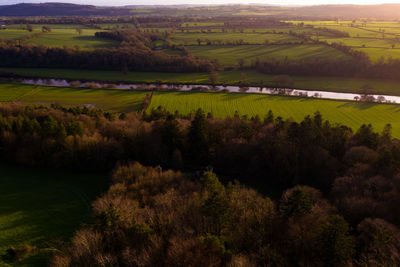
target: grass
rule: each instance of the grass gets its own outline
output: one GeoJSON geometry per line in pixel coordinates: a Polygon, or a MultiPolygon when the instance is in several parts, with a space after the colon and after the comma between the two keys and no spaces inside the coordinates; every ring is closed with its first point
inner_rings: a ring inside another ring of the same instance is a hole
{"type": "Polygon", "coordinates": [[[289,42],[297,42],[302,41],[297,38],[286,34],[278,34],[256,33],[242,33],[238,32],[234,33],[229,32],[229,33],[184,33],[176,32],[171,37],[172,44],[198,45],[197,39],[201,39],[203,44],[208,40],[212,41],[231,42],[235,42],[241,40],[246,43],[253,44],[264,44],[267,39],[270,43],[289,42]]]}
{"type": "Polygon", "coordinates": [[[28,36],[32,35],[32,33],[31,33],[26,30],[14,29],[6,29],[4,30],[0,30],[0,40],[4,40],[2,41],[9,40],[19,40],[28,36]]]}
{"type": "MultiPolygon", "coordinates": [[[[382,48],[370,48],[366,47],[368,48],[357,48],[357,50],[367,53],[373,63],[379,61],[382,57],[386,60],[390,58],[396,59],[400,59],[400,49],[382,48]]],[[[397,47],[400,47],[398,44],[397,47]]]]}
{"type": "Polygon", "coordinates": [[[318,39],[322,41],[326,41],[329,43],[342,43],[348,46],[357,47],[361,47],[364,45],[367,47],[372,47],[391,48],[393,43],[394,45],[399,44],[394,40],[396,39],[386,39],[366,38],[320,38],[318,39]]]}
{"type": "MultiPolygon", "coordinates": [[[[52,31],[44,35],[27,40],[24,44],[41,45],[51,47],[63,47],[65,46],[71,48],[77,46],[83,49],[87,49],[111,47],[118,46],[120,42],[102,38],[97,38],[94,36],[96,32],[101,31],[97,29],[93,29],[83,25],[52,24],[50,25],[45,25],[51,27],[52,31]],[[80,28],[83,32],[79,35],[77,32],[76,28],[80,28]]],[[[41,32],[44,25],[38,24],[32,24],[33,32],[29,32],[22,28],[26,25],[16,25],[11,25],[5,30],[0,30],[0,39],[5,40],[18,40],[31,35],[41,32]]]]}
{"type": "Polygon", "coordinates": [[[82,49],[86,49],[101,48],[118,46],[119,42],[102,38],[97,38],[93,35],[99,30],[87,29],[83,29],[81,35],[78,34],[75,29],[53,29],[52,32],[46,34],[36,38],[33,38],[27,41],[26,44],[42,45],[50,47],[63,47],[65,46],[71,48],[77,46],[82,49]]]}
{"type": "Polygon", "coordinates": [[[400,105],[377,104],[371,103],[361,103],[341,101],[301,98],[297,97],[273,96],[257,94],[223,93],[205,93],[183,92],[155,92],[148,110],[162,106],[171,112],[178,111],[183,114],[189,113],[201,108],[206,112],[211,112],[216,117],[222,117],[233,116],[236,110],[242,115],[254,116],[259,115],[262,119],[271,109],[276,116],[280,116],[284,118],[291,118],[296,121],[300,121],[307,115],[312,114],[318,110],[324,117],[332,122],[338,123],[352,127],[354,129],[358,129],[362,124],[371,123],[376,130],[381,131],[387,123],[391,123],[393,127],[393,136],[399,138],[400,136],[400,105]]]}
{"type": "MultiPolygon", "coordinates": [[[[364,123],[370,123],[379,131],[388,123],[392,123],[394,136],[400,138],[400,105],[379,104],[371,103],[361,103],[345,101],[328,100],[255,94],[178,92],[170,92],[154,92],[149,109],[163,106],[173,113],[176,109],[181,113],[186,114],[201,108],[207,112],[211,112],[217,117],[232,116],[236,110],[243,115],[253,116],[258,115],[262,117],[271,109],[276,115],[297,120],[301,120],[306,115],[311,114],[318,110],[328,119],[333,122],[341,123],[356,129],[364,123]]],[[[31,88],[28,92],[17,99],[24,103],[34,103],[39,104],[58,103],[62,105],[74,105],[91,104],[97,107],[112,111],[129,112],[140,110],[146,92],[125,90],[85,89],[25,85],[13,84],[14,88],[24,87],[31,88]]],[[[0,93],[3,86],[11,88],[8,84],[0,84],[0,93]]]]}
{"type": "Polygon", "coordinates": [[[146,93],[141,91],[120,90],[114,89],[86,89],[74,88],[42,86],[21,85],[15,84],[14,87],[26,86],[32,90],[15,100],[25,103],[38,104],[47,104],[56,103],[62,105],[86,105],[92,107],[101,108],[107,110],[122,112],[140,111],[146,93]]]}
{"type": "Polygon", "coordinates": [[[81,224],[85,222],[90,214],[90,204],[106,187],[106,175],[100,174],[48,171],[8,166],[1,164],[0,171],[0,254],[4,256],[5,250],[12,245],[17,246],[25,244],[36,246],[40,251],[26,258],[19,262],[8,265],[0,260],[0,266],[47,266],[46,262],[50,254],[49,248],[57,248],[71,237],[81,224]]]}
{"type": "Polygon", "coordinates": [[[0,102],[4,102],[13,101],[21,97],[32,90],[32,86],[16,86],[16,84],[4,83],[0,83],[0,102]]]}
{"type": "Polygon", "coordinates": [[[216,59],[223,65],[231,65],[229,66],[238,65],[237,60],[241,58],[245,59],[248,66],[251,62],[251,61],[260,58],[261,60],[270,58],[295,60],[312,58],[316,57],[321,58],[343,58],[348,56],[335,49],[321,45],[315,45],[311,44],[309,45],[251,45],[229,46],[192,46],[188,47],[194,56],[202,57],[210,59],[216,59]]]}
{"type": "MultiPolygon", "coordinates": [[[[43,77],[78,80],[82,79],[113,82],[150,83],[158,80],[165,83],[181,83],[204,84],[210,84],[208,73],[169,73],[147,72],[130,72],[126,74],[116,71],[77,70],[61,69],[45,69],[3,68],[2,70],[13,72],[20,75],[30,77],[43,77]]],[[[380,80],[349,78],[327,77],[297,76],[292,76],[295,88],[301,89],[362,93],[361,87],[368,84],[374,88],[370,93],[393,95],[400,95],[400,82],[380,80]]],[[[276,76],[262,74],[255,71],[243,71],[246,73],[248,82],[257,84],[262,79],[265,85],[273,86],[272,79],[276,76]]],[[[233,85],[238,84],[241,78],[241,71],[226,71],[219,73],[219,78],[218,82],[233,85]]],[[[12,86],[4,92],[11,94],[23,89],[15,89],[12,86]]],[[[8,101],[8,99],[3,99],[3,101],[8,101]]],[[[0,95],[0,101],[2,96],[0,95]]]]}

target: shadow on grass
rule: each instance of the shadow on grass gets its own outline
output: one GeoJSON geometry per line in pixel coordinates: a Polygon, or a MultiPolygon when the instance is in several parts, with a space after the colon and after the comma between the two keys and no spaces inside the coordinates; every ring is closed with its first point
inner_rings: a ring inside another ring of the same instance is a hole
{"type": "Polygon", "coordinates": [[[44,248],[55,242],[68,240],[76,229],[89,218],[90,212],[90,203],[105,190],[107,181],[106,174],[64,173],[34,169],[29,169],[0,165],[1,174],[0,179],[0,254],[4,254],[5,250],[12,246],[16,246],[24,244],[30,244],[40,248],[44,248]]]}

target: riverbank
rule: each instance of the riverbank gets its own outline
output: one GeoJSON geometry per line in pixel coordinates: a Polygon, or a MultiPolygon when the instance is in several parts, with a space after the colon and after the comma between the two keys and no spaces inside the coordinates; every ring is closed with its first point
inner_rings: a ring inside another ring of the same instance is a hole
{"type": "MultiPolygon", "coordinates": [[[[71,80],[92,81],[115,83],[154,83],[177,84],[198,84],[211,85],[208,73],[168,73],[146,72],[129,72],[125,74],[123,72],[115,71],[82,70],[60,69],[15,68],[0,68],[0,71],[11,72],[23,77],[36,78],[50,78],[71,80]]],[[[376,94],[400,96],[400,81],[387,81],[371,79],[346,78],[336,77],[293,76],[292,75],[293,84],[291,87],[304,90],[312,90],[345,93],[364,94],[365,90],[361,88],[369,87],[367,94],[376,94]]],[[[264,87],[277,87],[273,80],[275,75],[267,75],[248,70],[242,71],[235,70],[233,71],[223,71],[218,73],[217,84],[238,86],[243,79],[251,86],[259,86],[262,81],[264,87]]]]}

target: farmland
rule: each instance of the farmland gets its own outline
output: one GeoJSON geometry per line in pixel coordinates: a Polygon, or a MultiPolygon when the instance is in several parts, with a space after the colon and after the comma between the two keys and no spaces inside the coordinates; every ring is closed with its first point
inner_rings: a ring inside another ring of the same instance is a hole
{"type": "MultiPolygon", "coordinates": [[[[400,106],[396,105],[352,102],[280,96],[272,96],[257,94],[206,92],[208,93],[184,92],[154,92],[148,111],[161,105],[171,112],[179,111],[182,115],[196,111],[199,107],[206,112],[210,112],[216,117],[222,117],[233,116],[237,110],[241,115],[254,116],[259,115],[262,119],[270,109],[278,116],[285,118],[292,118],[297,121],[318,110],[322,113],[325,118],[333,122],[343,124],[356,129],[366,123],[372,123],[379,132],[388,123],[392,123],[394,136],[400,137],[400,106]]],[[[56,103],[64,105],[88,105],[111,111],[124,112],[140,111],[146,92],[126,90],[108,89],[82,89],[58,87],[36,86],[13,84],[2,84],[1,88],[5,88],[4,94],[8,95],[11,88],[19,89],[26,93],[14,99],[7,99],[29,104],[45,104],[56,103]]],[[[4,90],[0,90],[1,97],[4,90]]]]}
{"type": "Polygon", "coordinates": [[[49,25],[35,24],[32,27],[32,32],[30,32],[26,29],[26,25],[10,25],[6,30],[0,30],[0,39],[5,41],[12,40],[16,41],[33,35],[42,32],[42,26],[48,26],[51,28],[51,32],[39,35],[24,41],[25,44],[40,45],[51,47],[64,47],[73,48],[78,47],[81,49],[89,49],[118,46],[118,42],[101,38],[96,38],[94,35],[98,30],[86,27],[82,25],[67,25],[53,24],[49,25]],[[81,29],[81,33],[78,33],[77,29],[81,29]]]}
{"type": "Polygon", "coordinates": [[[324,118],[332,122],[338,123],[349,126],[356,130],[363,124],[371,123],[377,131],[381,131],[387,123],[391,123],[393,127],[393,135],[400,138],[400,105],[394,105],[366,103],[299,98],[295,97],[275,96],[252,94],[228,93],[203,93],[181,92],[157,92],[153,94],[150,110],[159,106],[163,106],[172,113],[176,110],[183,114],[194,112],[197,108],[201,108],[206,112],[210,112],[216,117],[222,117],[233,116],[236,110],[241,115],[246,115],[250,117],[258,115],[262,118],[271,110],[278,116],[285,118],[292,118],[297,121],[301,120],[306,116],[312,114],[316,111],[320,111],[324,118]]]}
{"type": "Polygon", "coordinates": [[[399,42],[400,34],[400,25],[394,21],[354,21],[356,22],[348,21],[301,21],[289,21],[294,25],[299,25],[299,23],[303,23],[306,25],[316,28],[326,28],[348,33],[350,37],[329,37],[322,34],[314,38],[332,43],[342,43],[355,49],[366,53],[370,58],[372,62],[376,62],[382,59],[387,60],[391,58],[396,59],[400,59],[400,40],[399,42]]]}
{"type": "Polygon", "coordinates": [[[273,45],[267,46],[257,45],[251,46],[252,45],[231,46],[191,46],[187,48],[193,53],[193,55],[210,59],[216,59],[223,65],[234,66],[238,64],[238,59],[245,59],[246,65],[249,65],[250,63],[258,58],[262,60],[264,59],[273,58],[282,60],[286,58],[290,60],[308,59],[316,57],[321,58],[346,58],[346,55],[334,49],[320,45],[315,45],[312,44],[308,45],[273,45]]]}
{"type": "Polygon", "coordinates": [[[265,44],[265,42],[272,43],[278,43],[297,42],[302,41],[299,39],[286,34],[279,34],[257,33],[176,33],[172,35],[171,40],[173,44],[194,45],[209,42],[222,44],[228,42],[233,43],[237,43],[241,42],[249,44],[265,44]]]}
{"type": "Polygon", "coordinates": [[[25,103],[46,104],[56,103],[64,105],[82,105],[123,112],[140,110],[145,96],[145,92],[137,92],[120,90],[104,89],[84,89],[74,88],[52,87],[14,84],[0,84],[0,100],[4,102],[11,101],[20,101],[25,103]]]}

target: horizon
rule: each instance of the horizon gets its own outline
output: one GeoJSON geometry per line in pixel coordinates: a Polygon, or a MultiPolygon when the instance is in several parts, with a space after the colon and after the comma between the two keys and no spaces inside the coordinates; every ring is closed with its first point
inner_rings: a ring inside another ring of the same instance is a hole
{"type": "Polygon", "coordinates": [[[231,4],[256,5],[260,5],[293,6],[307,6],[330,5],[371,5],[394,4],[400,4],[400,0],[387,0],[383,1],[377,0],[355,0],[350,3],[345,0],[286,0],[288,1],[272,0],[268,1],[262,0],[218,0],[214,1],[208,0],[193,0],[189,3],[185,0],[143,0],[139,1],[125,0],[115,0],[111,5],[109,0],[72,0],[66,1],[44,0],[27,0],[23,1],[15,0],[7,0],[0,4],[1,5],[25,4],[54,3],[66,3],[86,5],[105,6],[124,6],[133,5],[131,6],[140,5],[163,5],[167,6],[178,5],[227,5],[231,4]]]}

